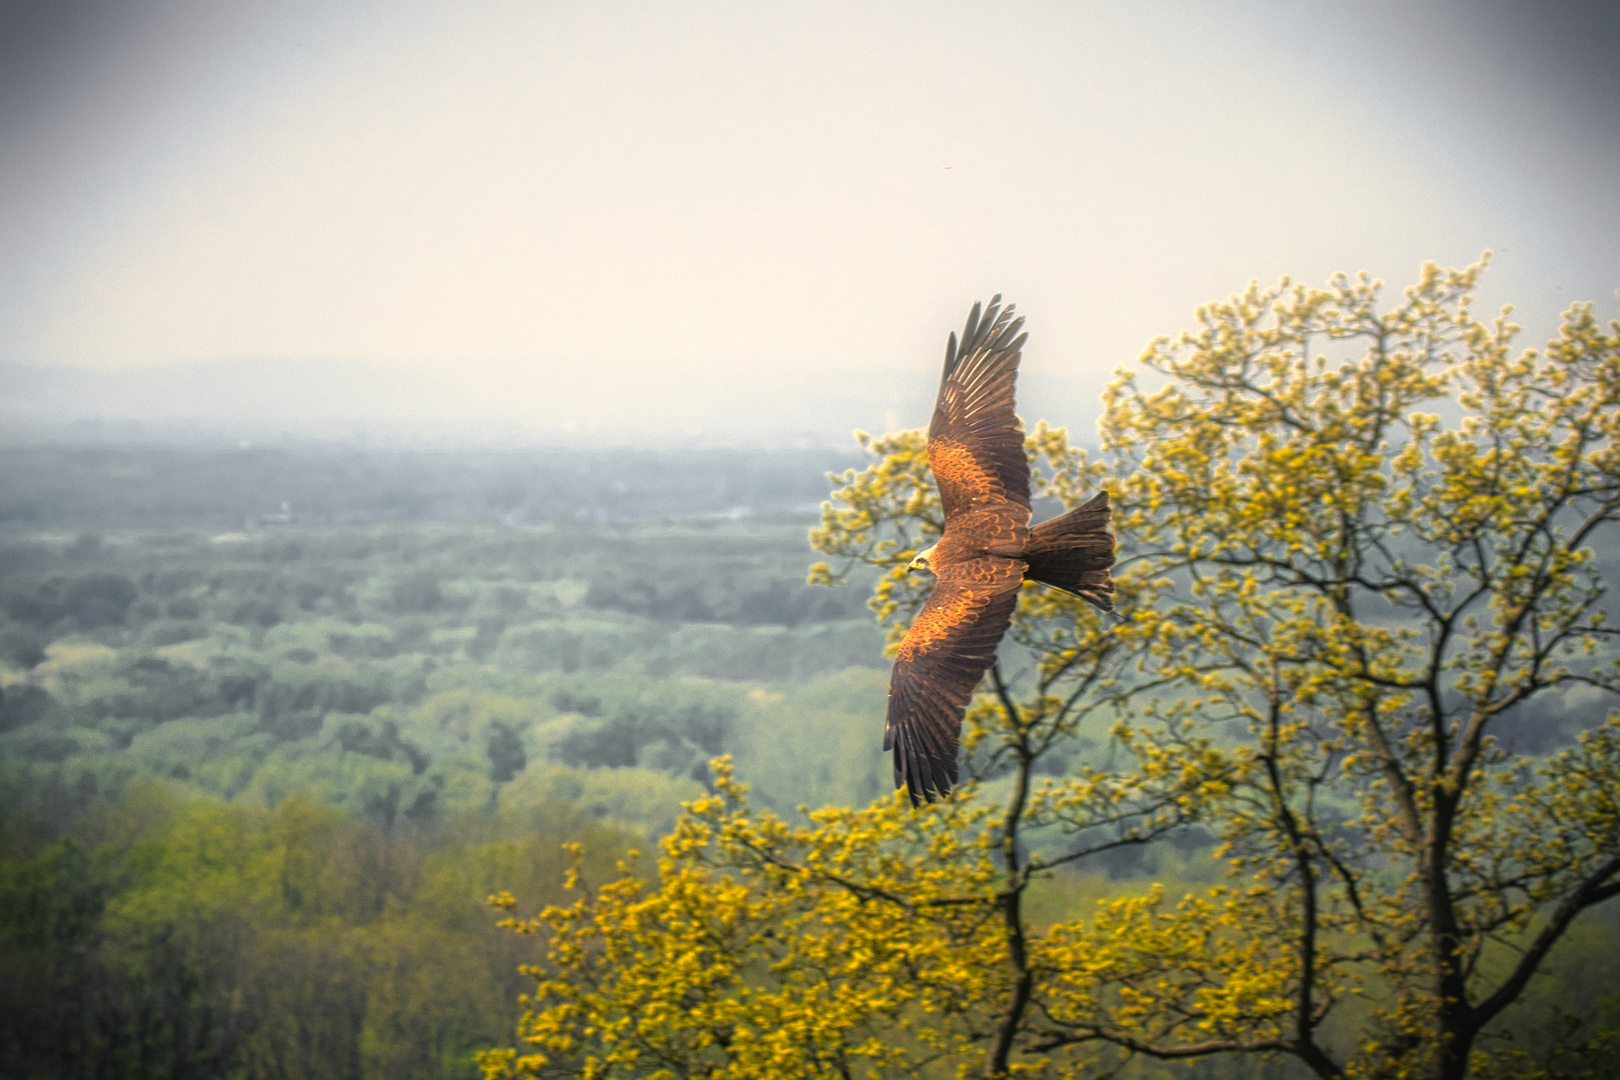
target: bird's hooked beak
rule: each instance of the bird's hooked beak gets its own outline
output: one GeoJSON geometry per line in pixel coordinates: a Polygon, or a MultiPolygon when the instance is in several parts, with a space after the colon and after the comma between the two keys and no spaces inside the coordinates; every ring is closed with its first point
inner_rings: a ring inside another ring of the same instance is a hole
{"type": "Polygon", "coordinates": [[[938,545],[934,545],[917,554],[908,566],[908,570],[913,571],[922,570],[932,572],[930,558],[938,545]]]}

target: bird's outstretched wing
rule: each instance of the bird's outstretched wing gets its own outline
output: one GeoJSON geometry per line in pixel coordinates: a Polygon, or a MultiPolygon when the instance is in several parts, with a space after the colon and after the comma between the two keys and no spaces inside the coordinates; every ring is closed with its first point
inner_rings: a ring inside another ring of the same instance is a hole
{"type": "Polygon", "coordinates": [[[938,567],[936,585],[902,641],[892,673],[883,749],[894,751],[895,786],[905,785],[913,805],[941,797],[953,788],[958,777],[957,754],[963,714],[984,671],[994,662],[998,643],[1011,621],[1025,567],[1021,560],[987,555],[938,567]]]}
{"type": "Polygon", "coordinates": [[[1014,318],[1014,306],[1001,307],[998,293],[983,312],[977,302],[971,310],[959,344],[954,333],[949,338],[941,383],[929,430],[928,457],[941,497],[946,521],[970,509],[1011,502],[1029,511],[1029,472],[1022,428],[1014,410],[1015,384],[1021,349],[1027,335],[1020,334],[1024,318],[1014,318]]]}

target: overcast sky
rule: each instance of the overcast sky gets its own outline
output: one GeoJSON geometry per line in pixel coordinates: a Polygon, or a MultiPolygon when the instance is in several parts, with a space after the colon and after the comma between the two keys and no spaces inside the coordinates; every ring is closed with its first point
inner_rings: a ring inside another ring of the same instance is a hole
{"type": "Polygon", "coordinates": [[[355,362],[448,387],[442,408],[533,417],[539,425],[633,423],[655,438],[663,411],[712,430],[749,430],[820,408],[830,429],[887,421],[922,424],[945,334],[973,301],[999,289],[1029,317],[1025,370],[1043,395],[1023,410],[1089,432],[1101,383],[1157,335],[1186,329],[1198,304],[1286,273],[1316,284],[1336,270],[1370,270],[1398,290],[1427,258],[1458,266],[1495,250],[1483,300],[1515,302],[1524,323],[1544,335],[1571,299],[1592,299],[1609,316],[1620,272],[1620,5],[1558,2],[1192,3],[648,3],[431,0],[85,0],[6,2],[0,40],[0,362],[112,369],[231,359],[233,371],[307,371],[313,361],[355,362]]]}

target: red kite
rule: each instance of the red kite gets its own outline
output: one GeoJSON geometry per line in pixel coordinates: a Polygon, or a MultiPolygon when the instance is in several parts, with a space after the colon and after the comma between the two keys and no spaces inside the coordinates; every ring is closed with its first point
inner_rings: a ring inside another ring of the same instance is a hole
{"type": "Polygon", "coordinates": [[[1115,541],[1108,530],[1111,514],[1107,491],[1061,516],[1030,529],[1029,472],[1021,423],[1014,411],[1014,390],[1024,336],[1011,304],[1002,310],[998,293],[983,314],[976,302],[968,317],[959,347],[955,333],[948,340],[942,379],[928,435],[928,455],[946,518],[940,542],[917,555],[910,568],[932,571],[938,580],[901,643],[891,678],[883,749],[894,751],[895,787],[906,786],[913,805],[943,797],[956,784],[959,736],[965,709],[1008,627],[1023,580],[1037,581],[1080,597],[1111,615],[1115,541]]]}

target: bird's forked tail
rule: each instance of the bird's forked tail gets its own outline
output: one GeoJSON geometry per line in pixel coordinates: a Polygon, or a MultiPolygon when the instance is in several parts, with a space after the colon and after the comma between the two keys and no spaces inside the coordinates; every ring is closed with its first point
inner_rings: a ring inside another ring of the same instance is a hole
{"type": "Polygon", "coordinates": [[[1114,588],[1111,571],[1115,556],[1115,541],[1109,530],[1111,510],[1106,489],[1081,506],[1032,528],[1024,556],[1027,563],[1025,577],[1078,596],[1106,613],[1114,614],[1113,600],[1114,588]]]}

